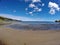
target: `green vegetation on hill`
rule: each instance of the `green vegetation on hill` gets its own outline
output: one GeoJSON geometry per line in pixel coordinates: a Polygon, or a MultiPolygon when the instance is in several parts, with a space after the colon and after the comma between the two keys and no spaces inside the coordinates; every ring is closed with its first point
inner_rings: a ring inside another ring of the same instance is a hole
{"type": "Polygon", "coordinates": [[[11,20],[12,21],[14,19],[11,19],[3,17],[0,16],[0,20],[4,21],[11,20]]]}
{"type": "Polygon", "coordinates": [[[3,17],[0,16],[0,25],[7,24],[8,24],[8,20],[10,19],[3,17]]]}
{"type": "Polygon", "coordinates": [[[15,21],[16,22],[21,22],[21,20],[17,20],[4,17],[0,16],[0,24],[7,24],[15,21]]]}
{"type": "Polygon", "coordinates": [[[22,20],[17,20],[13,19],[0,16],[0,20],[5,21],[20,21],[22,20]]]}

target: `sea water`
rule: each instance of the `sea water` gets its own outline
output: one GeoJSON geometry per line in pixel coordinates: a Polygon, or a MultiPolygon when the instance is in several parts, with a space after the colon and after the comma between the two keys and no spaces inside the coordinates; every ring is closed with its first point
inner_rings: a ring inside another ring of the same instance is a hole
{"type": "Polygon", "coordinates": [[[8,26],[15,29],[28,30],[60,30],[60,23],[58,22],[45,21],[22,21],[22,22],[15,24],[8,26]]]}

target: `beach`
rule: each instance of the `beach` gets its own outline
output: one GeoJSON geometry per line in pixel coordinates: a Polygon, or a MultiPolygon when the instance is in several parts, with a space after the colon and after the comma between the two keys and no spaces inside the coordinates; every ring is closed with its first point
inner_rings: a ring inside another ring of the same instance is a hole
{"type": "Polygon", "coordinates": [[[0,0],[0,45],[60,45],[60,0],[0,0]]]}
{"type": "Polygon", "coordinates": [[[37,31],[36,29],[36,31],[28,30],[17,30],[10,28],[0,27],[0,39],[2,42],[3,43],[5,44],[3,45],[60,45],[60,31],[58,29],[57,31],[55,30],[56,31],[52,30],[41,30],[37,31]]]}

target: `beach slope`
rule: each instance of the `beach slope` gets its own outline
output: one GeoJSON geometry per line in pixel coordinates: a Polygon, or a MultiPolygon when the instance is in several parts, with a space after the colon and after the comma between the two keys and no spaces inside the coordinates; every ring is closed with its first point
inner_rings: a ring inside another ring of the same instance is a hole
{"type": "Polygon", "coordinates": [[[29,30],[31,31],[26,30],[24,31],[11,29],[5,28],[0,28],[0,39],[2,42],[3,43],[7,45],[60,45],[60,31],[52,31],[48,30],[50,31],[44,30],[46,31],[42,30],[44,31],[35,31],[29,30]]]}

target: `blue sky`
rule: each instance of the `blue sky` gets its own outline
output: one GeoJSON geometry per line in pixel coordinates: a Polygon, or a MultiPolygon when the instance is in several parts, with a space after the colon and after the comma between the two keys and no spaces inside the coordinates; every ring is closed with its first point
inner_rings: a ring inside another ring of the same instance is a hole
{"type": "Polygon", "coordinates": [[[0,0],[0,16],[4,16],[10,18],[21,20],[26,21],[50,21],[59,20],[60,18],[60,0],[0,0]]]}

